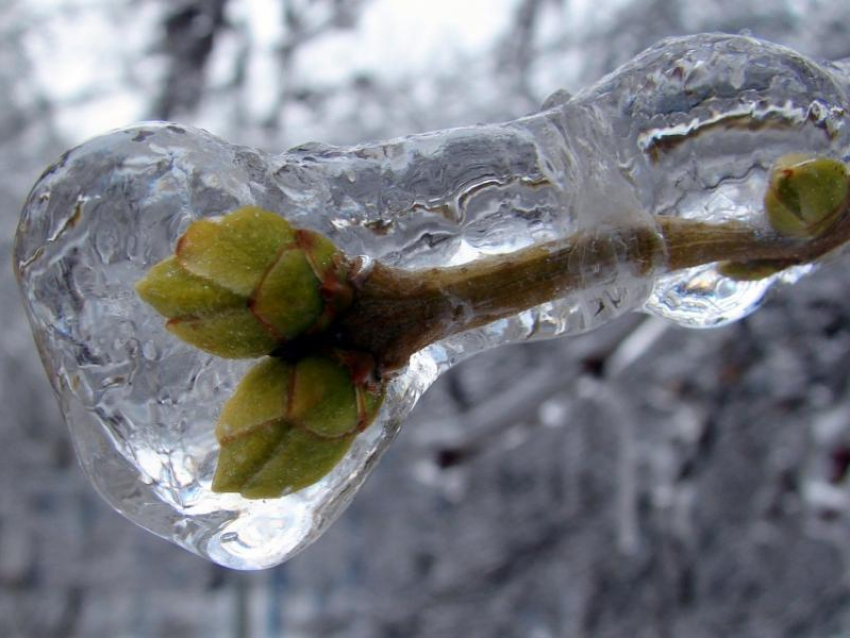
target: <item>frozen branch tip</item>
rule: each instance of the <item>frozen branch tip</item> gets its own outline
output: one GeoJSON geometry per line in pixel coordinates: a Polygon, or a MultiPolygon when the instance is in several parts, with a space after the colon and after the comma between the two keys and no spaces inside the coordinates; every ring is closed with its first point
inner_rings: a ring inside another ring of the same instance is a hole
{"type": "Polygon", "coordinates": [[[660,264],[668,272],[721,261],[723,275],[742,280],[764,278],[791,266],[812,262],[850,240],[850,184],[844,163],[827,157],[793,154],[779,159],[771,171],[764,200],[765,229],[734,221],[713,223],[659,216],[654,230],[638,225],[609,228],[603,234],[578,232],[565,239],[542,243],[504,255],[482,258],[461,266],[406,271],[374,262],[367,270],[318,232],[294,228],[279,214],[248,205],[221,217],[195,220],[177,242],[174,254],[153,266],[135,288],[141,298],[167,319],[166,330],[198,349],[225,358],[259,358],[224,405],[214,432],[221,448],[211,489],[218,492],[237,492],[246,498],[274,498],[310,486],[323,478],[344,456],[355,438],[373,422],[384,399],[386,382],[419,350],[436,341],[518,313],[604,279],[624,258],[640,273],[660,264]]]}

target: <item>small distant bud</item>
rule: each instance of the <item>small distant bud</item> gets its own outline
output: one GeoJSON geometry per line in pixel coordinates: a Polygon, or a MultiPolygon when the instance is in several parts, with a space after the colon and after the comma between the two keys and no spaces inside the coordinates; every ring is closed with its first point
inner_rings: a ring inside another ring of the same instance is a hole
{"type": "Polygon", "coordinates": [[[218,492],[238,492],[246,498],[274,498],[313,484],[325,476],[344,456],[356,435],[373,421],[382,399],[382,389],[358,383],[347,362],[353,353],[332,353],[328,355],[313,355],[292,363],[268,357],[248,372],[224,406],[216,430],[221,449],[212,488],[218,492]]]}
{"type": "Polygon", "coordinates": [[[179,241],[174,255],[154,266],[135,287],[140,297],[168,319],[167,327],[176,336],[205,351],[227,358],[247,358],[268,354],[281,344],[302,334],[323,330],[335,315],[350,304],[353,294],[347,279],[346,263],[332,242],[313,231],[293,229],[281,216],[250,205],[220,218],[204,219],[192,223],[179,241]]]}
{"type": "Polygon", "coordinates": [[[793,154],[781,158],[771,172],[770,181],[764,204],[769,223],[776,232],[789,237],[809,238],[817,236],[829,227],[843,208],[850,191],[847,169],[842,162],[829,158],[793,154]]]}

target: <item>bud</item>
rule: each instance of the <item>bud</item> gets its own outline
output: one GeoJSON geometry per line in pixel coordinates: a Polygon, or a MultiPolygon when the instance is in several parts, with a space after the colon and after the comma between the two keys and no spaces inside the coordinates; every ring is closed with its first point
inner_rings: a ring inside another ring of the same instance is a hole
{"type": "Polygon", "coordinates": [[[350,304],[352,294],[343,257],[332,242],[315,232],[293,229],[281,216],[249,205],[220,218],[203,219],[193,222],[178,242],[175,254],[154,266],[135,287],[140,297],[169,319],[166,326],[175,335],[198,348],[225,358],[247,358],[268,354],[281,344],[305,333],[314,333],[325,329],[334,316],[350,304]]]}
{"type": "Polygon", "coordinates": [[[776,232],[789,237],[811,238],[820,234],[832,224],[841,211],[850,191],[847,170],[843,163],[829,158],[791,154],[780,159],[771,173],[769,185],[764,204],[769,223],[776,232]]]}
{"type": "Polygon", "coordinates": [[[276,358],[266,358],[248,372],[224,406],[215,432],[221,448],[212,488],[215,492],[238,492],[246,498],[274,498],[309,486],[323,478],[344,456],[356,435],[372,422],[381,403],[383,389],[377,386],[371,387],[359,378],[358,365],[352,365],[352,357],[361,360],[370,357],[357,353],[335,353],[309,356],[293,363],[276,358]]]}

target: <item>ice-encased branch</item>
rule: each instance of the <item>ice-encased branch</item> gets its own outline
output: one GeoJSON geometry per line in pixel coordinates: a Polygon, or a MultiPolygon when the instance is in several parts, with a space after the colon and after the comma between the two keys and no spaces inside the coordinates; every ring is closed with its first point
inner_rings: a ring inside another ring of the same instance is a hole
{"type": "Polygon", "coordinates": [[[627,260],[617,261],[610,275],[522,313],[466,331],[425,350],[393,383],[375,427],[364,433],[347,458],[307,496],[294,495],[265,507],[210,493],[213,424],[222,393],[233,388],[245,369],[192,356],[184,345],[164,339],[161,322],[136,298],[132,285],[173,250],[173,241],[195,220],[252,205],[279,212],[295,225],[325,233],[350,256],[361,255],[404,270],[458,265],[611,227],[659,232],[659,218],[689,219],[706,224],[736,222],[757,233],[768,230],[761,213],[770,165],[789,152],[808,152],[847,161],[847,70],[841,65],[813,62],[785,48],[741,36],[703,35],[665,41],[570,100],[555,98],[536,114],[501,125],[480,125],[346,148],[310,144],[276,155],[227,143],[205,132],[166,123],[143,124],[98,137],[67,153],[38,180],[24,208],[15,248],[16,266],[40,350],[90,476],[113,504],[138,523],[218,561],[242,568],[279,563],[317,536],[348,501],[419,396],[444,368],[466,355],[502,343],[588,330],[626,311],[644,307],[686,323],[704,324],[739,316],[754,306],[775,277],[752,283],[736,283],[712,266],[701,267],[698,280],[657,267],[637,272],[627,260]],[[257,525],[277,531],[257,537],[257,525]]]}

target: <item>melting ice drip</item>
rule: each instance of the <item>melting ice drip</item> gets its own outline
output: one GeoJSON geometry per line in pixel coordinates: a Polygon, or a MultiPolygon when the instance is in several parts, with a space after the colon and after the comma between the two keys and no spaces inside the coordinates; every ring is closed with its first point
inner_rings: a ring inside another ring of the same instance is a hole
{"type": "Polygon", "coordinates": [[[803,268],[751,283],[724,279],[712,265],[675,273],[639,272],[626,262],[612,277],[505,320],[444,340],[418,353],[392,385],[377,422],[358,439],[346,459],[318,485],[278,499],[257,502],[209,491],[216,453],[213,427],[218,411],[250,363],[211,358],[166,334],[160,317],[137,298],[132,286],[151,266],[172,252],[175,240],[196,218],[223,214],[249,203],[282,213],[296,225],[324,232],[350,255],[362,255],[408,269],[457,264],[590,230],[622,226],[655,228],[655,215],[679,216],[707,221],[739,220],[763,227],[762,202],[769,166],[785,153],[806,151],[848,160],[847,65],[814,63],[787,49],[742,36],[705,35],[664,41],[573,98],[556,93],[537,114],[504,124],[467,127],[349,148],[309,144],[276,156],[226,143],[205,132],[165,123],[144,124],[99,137],[65,154],[36,184],[23,211],[14,254],[37,342],[85,469],[103,496],[125,516],[153,532],[221,564],[246,570],[279,564],[317,538],[349,502],[418,399],[441,372],[468,355],[497,345],[587,331],[624,312],[641,309],[689,326],[714,326],[751,313],[774,282],[796,278],[803,268]]]}

